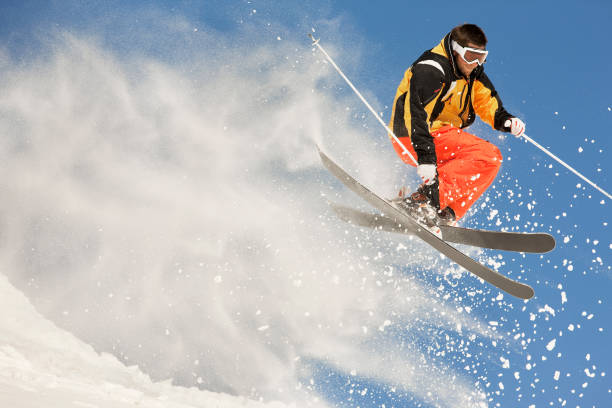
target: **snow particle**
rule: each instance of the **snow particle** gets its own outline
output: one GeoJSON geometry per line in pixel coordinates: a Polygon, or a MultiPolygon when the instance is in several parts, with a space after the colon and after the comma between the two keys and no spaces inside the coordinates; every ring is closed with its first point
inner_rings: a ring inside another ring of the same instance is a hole
{"type": "Polygon", "coordinates": [[[555,315],[555,310],[547,304],[544,304],[546,305],[542,308],[539,308],[538,312],[541,313],[546,312],[550,314],[554,317],[555,315]]]}
{"type": "Polygon", "coordinates": [[[500,357],[500,361],[502,362],[502,367],[506,369],[508,369],[510,367],[510,363],[509,360],[503,357],[500,357]]]}

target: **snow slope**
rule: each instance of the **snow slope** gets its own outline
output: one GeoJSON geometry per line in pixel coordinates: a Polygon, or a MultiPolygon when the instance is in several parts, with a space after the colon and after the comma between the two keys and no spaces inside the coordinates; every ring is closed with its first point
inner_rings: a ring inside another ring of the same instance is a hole
{"type": "Polygon", "coordinates": [[[97,352],[91,347],[42,317],[34,308],[23,294],[13,287],[4,275],[0,275],[0,373],[0,406],[7,408],[72,407],[103,407],[107,408],[142,407],[184,408],[191,407],[244,407],[248,408],[267,407],[283,407],[288,406],[280,403],[262,403],[230,395],[174,386],[167,382],[153,382],[135,366],[127,367],[110,354],[97,352]]]}

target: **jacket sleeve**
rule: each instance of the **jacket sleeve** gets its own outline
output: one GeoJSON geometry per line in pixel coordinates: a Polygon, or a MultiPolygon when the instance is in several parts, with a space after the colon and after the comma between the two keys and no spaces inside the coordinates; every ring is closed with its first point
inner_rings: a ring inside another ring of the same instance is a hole
{"type": "Polygon", "coordinates": [[[434,66],[422,62],[412,66],[412,75],[408,92],[405,101],[404,120],[414,149],[417,154],[417,160],[419,164],[436,164],[436,159],[435,146],[432,137],[430,133],[428,124],[436,97],[441,91],[443,87],[444,77],[442,72],[434,66]]]}
{"type": "Polygon", "coordinates": [[[509,128],[504,126],[505,121],[514,117],[504,109],[502,102],[492,83],[483,71],[474,83],[474,86],[472,98],[474,110],[481,119],[497,130],[509,132],[509,128]]]}

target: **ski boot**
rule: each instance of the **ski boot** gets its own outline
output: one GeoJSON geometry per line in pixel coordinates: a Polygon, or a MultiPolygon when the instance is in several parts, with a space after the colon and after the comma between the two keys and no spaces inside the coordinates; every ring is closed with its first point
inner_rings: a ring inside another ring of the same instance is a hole
{"type": "Polygon", "coordinates": [[[425,194],[423,194],[420,190],[396,201],[397,206],[425,226],[430,227],[436,225],[437,214],[435,208],[431,206],[430,201],[425,194]]]}
{"type": "Polygon", "coordinates": [[[455,226],[456,226],[457,222],[455,214],[451,207],[445,207],[445,208],[437,212],[438,221],[438,225],[455,226]]]}
{"type": "Polygon", "coordinates": [[[439,210],[434,206],[433,201],[427,193],[433,190],[424,186],[420,186],[417,191],[406,196],[406,187],[402,188],[397,198],[392,201],[397,207],[405,212],[430,231],[440,237],[441,233],[440,226],[445,225],[455,226],[456,222],[456,218],[453,210],[449,207],[439,210]]]}

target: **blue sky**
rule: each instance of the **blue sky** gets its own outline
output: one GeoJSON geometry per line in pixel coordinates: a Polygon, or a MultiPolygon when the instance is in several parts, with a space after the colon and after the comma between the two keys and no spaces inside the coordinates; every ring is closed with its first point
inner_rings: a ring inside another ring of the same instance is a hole
{"type": "MultiPolygon", "coordinates": [[[[486,70],[497,89],[507,110],[525,120],[528,134],[606,190],[612,191],[610,160],[612,113],[609,79],[612,72],[612,59],[608,45],[612,7],[608,1],[545,1],[434,3],[400,1],[378,2],[354,1],[311,2],[253,1],[54,2],[3,2],[0,8],[0,47],[16,61],[29,61],[51,51],[49,32],[64,31],[95,38],[119,55],[139,54],[179,66],[179,70],[189,71],[196,61],[180,35],[160,35],[148,25],[156,19],[183,18],[202,30],[212,30],[231,47],[234,40],[242,46],[265,46],[272,54],[280,41],[296,44],[298,54],[309,55],[313,52],[306,36],[312,29],[352,81],[388,119],[395,89],[408,65],[426,49],[433,47],[455,25],[468,21],[482,26],[489,40],[486,70]]],[[[473,344],[444,355],[425,354],[429,363],[441,362],[464,373],[486,393],[489,406],[557,406],[604,407],[612,405],[610,335],[612,272],[610,267],[612,244],[610,228],[610,201],[528,143],[503,137],[480,122],[470,128],[474,133],[497,144],[506,159],[493,188],[487,193],[488,205],[465,220],[467,226],[551,232],[558,241],[554,252],[541,256],[504,253],[500,271],[520,276],[535,288],[536,297],[526,303],[510,299],[498,300],[494,291],[477,300],[468,296],[449,304],[471,307],[472,313],[493,326],[503,339],[493,344],[473,344]]],[[[317,366],[317,391],[339,406],[430,406],[413,396],[391,391],[392,386],[366,379],[354,379],[324,363],[317,366]]],[[[354,97],[355,121],[367,127],[367,137],[386,149],[384,131],[354,97]]],[[[193,42],[199,56],[215,52],[215,44],[193,42]]],[[[428,273],[408,270],[423,281],[438,284],[428,273]]],[[[339,82],[328,92],[353,97],[339,82]]],[[[393,165],[410,180],[412,169],[393,165]]],[[[485,252],[483,259],[498,253],[485,252]]],[[[398,331],[399,338],[410,335],[398,331]]],[[[157,21],[155,30],[164,25],[157,21]]],[[[470,279],[469,286],[479,285],[470,279]]]]}

